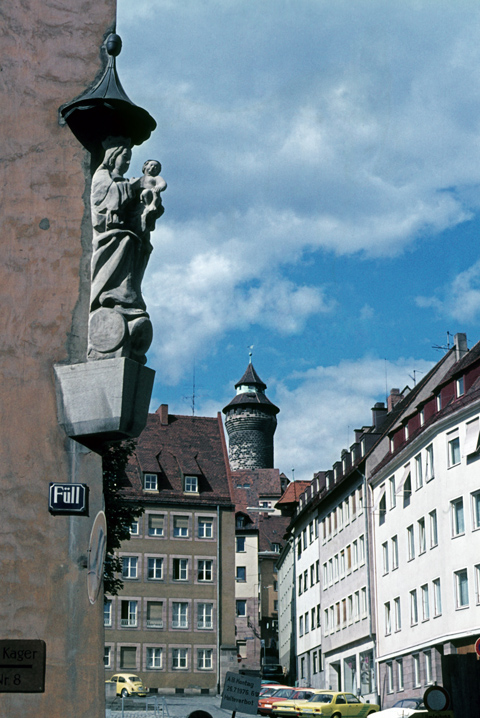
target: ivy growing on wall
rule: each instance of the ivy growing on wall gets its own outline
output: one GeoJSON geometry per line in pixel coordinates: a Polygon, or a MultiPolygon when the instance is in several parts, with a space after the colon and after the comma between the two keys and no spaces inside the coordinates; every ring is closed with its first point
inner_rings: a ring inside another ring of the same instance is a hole
{"type": "Polygon", "coordinates": [[[125,472],[129,457],[135,452],[136,444],[134,440],[127,440],[120,443],[112,443],[103,455],[103,485],[107,531],[106,554],[104,569],[104,594],[116,595],[123,587],[123,582],[121,578],[122,562],[115,554],[123,542],[130,539],[130,528],[133,522],[142,515],[144,511],[143,507],[130,500],[126,499],[121,493],[124,486],[125,472]]]}

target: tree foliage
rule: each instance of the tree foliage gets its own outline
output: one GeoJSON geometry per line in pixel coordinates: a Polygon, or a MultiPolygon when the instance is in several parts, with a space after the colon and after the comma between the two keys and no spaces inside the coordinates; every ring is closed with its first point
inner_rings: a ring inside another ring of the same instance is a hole
{"type": "Polygon", "coordinates": [[[122,562],[115,554],[123,542],[130,539],[130,527],[135,520],[142,515],[144,511],[143,507],[131,500],[125,498],[122,492],[125,476],[125,472],[129,457],[134,453],[136,445],[135,441],[130,439],[120,443],[112,443],[103,455],[103,485],[107,530],[106,553],[104,572],[104,592],[115,596],[123,587],[123,582],[120,577],[122,569],[122,562]]]}

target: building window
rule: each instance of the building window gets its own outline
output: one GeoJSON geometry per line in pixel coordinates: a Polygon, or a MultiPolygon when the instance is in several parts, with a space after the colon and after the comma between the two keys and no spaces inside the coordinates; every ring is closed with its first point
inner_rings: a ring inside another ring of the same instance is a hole
{"type": "Polygon", "coordinates": [[[144,491],[158,491],[158,478],[157,474],[149,473],[144,473],[144,491]]]}
{"type": "Polygon", "coordinates": [[[147,565],[147,578],[151,580],[163,580],[163,558],[149,557],[147,565]]]}
{"type": "Polygon", "coordinates": [[[456,380],[456,389],[457,397],[463,396],[464,392],[464,378],[463,376],[456,380]]]}
{"type": "Polygon", "coordinates": [[[365,540],[363,535],[362,534],[359,538],[359,565],[362,566],[365,562],[365,540]]]}
{"type": "Polygon", "coordinates": [[[408,560],[410,561],[415,558],[415,545],[414,528],[411,524],[407,529],[407,542],[408,560]]]}
{"type": "Polygon", "coordinates": [[[317,558],[315,565],[315,573],[316,583],[319,583],[320,581],[320,562],[317,558]]]}
{"type": "Polygon", "coordinates": [[[441,589],[440,578],[433,580],[433,588],[434,610],[434,616],[441,616],[442,612],[441,589]]]}
{"type": "Polygon", "coordinates": [[[178,581],[188,581],[188,559],[180,558],[173,558],[173,580],[178,581]]]}
{"type": "Polygon", "coordinates": [[[418,687],[421,685],[420,674],[420,659],[418,654],[414,654],[412,658],[413,658],[413,671],[414,687],[418,687]]]}
{"type": "Polygon", "coordinates": [[[237,657],[244,660],[248,657],[247,648],[247,642],[245,641],[237,641],[236,646],[237,644],[237,657]]]}
{"type": "Polygon", "coordinates": [[[425,524],[425,520],[422,516],[422,518],[418,520],[418,533],[419,551],[419,555],[426,552],[426,539],[425,524]]]}
{"type": "Polygon", "coordinates": [[[163,628],[163,602],[159,601],[147,601],[147,628],[153,628],[158,629],[163,628]]]}
{"type": "Polygon", "coordinates": [[[197,603],[197,628],[202,630],[213,629],[213,603],[197,603]]]}
{"type": "Polygon", "coordinates": [[[303,615],[299,617],[299,636],[303,636],[304,632],[304,619],[303,615]]]}
{"type": "Polygon", "coordinates": [[[172,648],[172,670],[184,670],[188,668],[188,648],[172,648]]]}
{"type": "Polygon", "coordinates": [[[386,666],[387,674],[387,692],[389,693],[393,693],[394,688],[393,687],[393,665],[391,662],[387,662],[386,666]]]}
{"type": "Polygon", "coordinates": [[[390,635],[391,633],[391,607],[390,602],[386,602],[384,605],[385,617],[385,635],[390,635]]]}
{"type": "Polygon", "coordinates": [[[314,651],[313,654],[313,660],[312,665],[313,673],[315,676],[318,672],[318,656],[317,651],[314,651]]]}
{"type": "Polygon", "coordinates": [[[411,479],[411,473],[409,473],[404,483],[403,488],[403,507],[405,508],[409,506],[412,492],[411,479]]]}
{"type": "Polygon", "coordinates": [[[315,620],[316,612],[316,607],[315,607],[311,609],[311,630],[314,630],[316,624],[315,620]]]}
{"type": "Polygon", "coordinates": [[[476,565],[474,568],[475,574],[475,588],[476,604],[479,605],[480,603],[480,565],[476,565]]]}
{"type": "Polygon", "coordinates": [[[416,490],[419,490],[423,485],[422,459],[420,454],[415,457],[415,478],[416,490]]]}
{"type": "Polygon", "coordinates": [[[236,614],[238,617],[242,617],[246,616],[246,599],[236,600],[236,614]]]}
{"type": "Polygon", "coordinates": [[[425,661],[425,675],[426,685],[429,685],[433,683],[432,672],[432,658],[431,651],[424,651],[425,661]]]}
{"type": "Polygon", "coordinates": [[[174,538],[187,538],[189,534],[189,521],[188,517],[184,516],[174,516],[173,521],[173,534],[174,538]]]}
{"type": "Polygon", "coordinates": [[[458,435],[452,438],[448,439],[448,466],[452,467],[459,464],[461,459],[460,452],[460,440],[458,435]]]}
{"type": "Polygon", "coordinates": [[[198,538],[203,539],[208,539],[213,538],[213,519],[206,519],[200,518],[198,521],[198,538]]]}
{"type": "Polygon", "coordinates": [[[394,509],[396,506],[396,495],[395,476],[392,476],[389,480],[389,495],[390,509],[394,509]]]}
{"type": "Polygon", "coordinates": [[[183,628],[188,628],[188,602],[172,602],[172,628],[176,629],[183,628]]]}
{"type": "Polygon", "coordinates": [[[441,394],[438,394],[436,397],[436,403],[437,411],[440,411],[442,407],[442,399],[441,394]]]}
{"type": "Polygon", "coordinates": [[[479,419],[478,417],[472,421],[467,423],[466,426],[465,442],[464,443],[463,452],[464,456],[470,456],[478,452],[479,444],[479,419]]]}
{"type": "Polygon", "coordinates": [[[417,596],[417,592],[415,588],[414,590],[410,591],[410,608],[411,626],[418,624],[418,611],[417,596]]]}
{"type": "Polygon", "coordinates": [[[403,658],[402,660],[401,658],[396,660],[397,666],[397,691],[399,692],[404,690],[404,681],[403,662],[403,658]]]}
{"type": "Polygon", "coordinates": [[[465,526],[464,515],[463,498],[461,497],[451,502],[452,531],[452,536],[454,537],[465,534],[465,526]]]}
{"type": "Polygon", "coordinates": [[[310,544],[312,544],[314,539],[314,530],[313,521],[309,523],[309,538],[310,544]]]}
{"type": "Polygon", "coordinates": [[[197,649],[197,670],[212,670],[213,666],[213,649],[200,648],[202,649],[197,649]]]}
{"type": "Polygon", "coordinates": [[[303,591],[303,574],[299,574],[298,579],[298,595],[301,595],[303,591]]]}
{"type": "Polygon", "coordinates": [[[138,564],[138,557],[122,557],[122,578],[127,579],[134,579],[138,578],[138,572],[137,574],[138,564]]]}
{"type": "Polygon", "coordinates": [[[362,588],[360,593],[361,601],[361,613],[362,617],[366,617],[367,615],[367,590],[365,586],[364,588],[362,588]]]}
{"type": "Polygon", "coordinates": [[[275,553],[280,553],[281,551],[281,544],[274,542],[272,544],[272,551],[275,553]]]}
{"type": "Polygon", "coordinates": [[[339,562],[339,570],[340,578],[344,579],[345,575],[345,552],[343,549],[340,553],[339,562]]]}
{"type": "Polygon", "coordinates": [[[430,548],[436,547],[438,544],[438,533],[437,514],[436,510],[429,513],[430,523],[430,548]]]}
{"type": "Polygon", "coordinates": [[[398,545],[398,538],[396,535],[391,538],[391,552],[392,570],[398,569],[399,564],[398,545]]]}
{"type": "Polygon", "coordinates": [[[184,476],[184,489],[185,493],[198,493],[198,476],[184,476]]]}
{"type": "Polygon", "coordinates": [[[235,524],[237,529],[241,529],[245,527],[245,522],[246,524],[245,517],[245,516],[240,515],[236,517],[236,519],[235,524]]]}
{"type": "Polygon", "coordinates": [[[395,627],[395,631],[397,632],[401,630],[401,608],[400,597],[398,597],[394,599],[394,613],[395,627]]]}
{"type": "Polygon", "coordinates": [[[310,567],[310,586],[313,586],[315,583],[315,566],[313,563],[310,567]]]}
{"type": "Polygon", "coordinates": [[[303,657],[301,657],[300,663],[301,667],[300,671],[301,677],[301,679],[305,679],[305,658],[303,657]]]}
{"type": "Polygon", "coordinates": [[[430,616],[429,595],[429,591],[428,584],[426,584],[421,587],[422,607],[422,620],[424,621],[429,620],[430,616]]]}
{"type": "Polygon", "coordinates": [[[425,478],[426,482],[431,481],[434,477],[434,465],[433,444],[426,447],[425,453],[426,451],[425,458],[425,478]]]}
{"type": "Polygon", "coordinates": [[[135,600],[121,600],[121,626],[130,628],[137,627],[138,606],[138,602],[135,600]]]}
{"type": "Polygon", "coordinates": [[[147,669],[154,670],[158,670],[162,669],[163,665],[163,649],[155,647],[147,647],[146,652],[146,665],[147,669]]]}
{"type": "Polygon", "coordinates": [[[112,666],[112,651],[111,646],[104,646],[104,667],[107,668],[111,668],[112,666]]]}
{"type": "Polygon", "coordinates": [[[128,646],[120,646],[120,668],[123,670],[129,670],[137,668],[137,651],[136,647],[128,646]]]}
{"type": "Polygon", "coordinates": [[[238,537],[237,535],[236,540],[236,551],[237,553],[241,552],[245,552],[245,537],[238,537]]]}
{"type": "Polygon", "coordinates": [[[307,611],[304,616],[305,634],[309,632],[310,629],[309,624],[309,615],[307,611]]]}
{"type": "Polygon", "coordinates": [[[456,608],[461,608],[468,607],[469,603],[468,588],[468,578],[467,569],[463,569],[455,572],[456,604],[456,608]]]}
{"type": "Polygon", "coordinates": [[[379,525],[380,525],[384,524],[385,520],[386,512],[386,499],[385,492],[379,502],[379,525]]]}
{"type": "Polygon", "coordinates": [[[139,524],[138,520],[134,520],[131,525],[130,524],[129,531],[131,536],[138,536],[139,534],[139,524]]]}
{"type": "Polygon", "coordinates": [[[148,532],[149,536],[154,536],[158,537],[160,536],[164,537],[164,515],[154,514],[148,514],[148,532]]]}
{"type": "Polygon", "coordinates": [[[382,544],[383,567],[383,573],[384,575],[388,573],[389,571],[389,562],[388,547],[388,543],[386,542],[382,544]]]}
{"type": "Polygon", "coordinates": [[[236,569],[236,581],[239,582],[245,582],[246,580],[246,567],[244,566],[237,566],[236,569]]]}
{"type": "Polygon", "coordinates": [[[423,407],[420,411],[420,426],[423,426],[425,422],[425,413],[423,407]]]}
{"type": "Polygon", "coordinates": [[[211,582],[213,579],[213,560],[198,559],[197,581],[201,582],[211,582]]]}
{"type": "Polygon", "coordinates": [[[104,601],[104,626],[107,627],[111,627],[112,625],[112,602],[109,598],[104,601]]]}

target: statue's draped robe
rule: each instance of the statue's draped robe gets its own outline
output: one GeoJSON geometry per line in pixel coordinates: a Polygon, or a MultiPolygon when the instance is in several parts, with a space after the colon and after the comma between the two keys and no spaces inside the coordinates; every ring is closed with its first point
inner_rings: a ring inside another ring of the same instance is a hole
{"type": "Polygon", "coordinates": [[[146,266],[152,249],[148,236],[142,236],[139,227],[137,204],[130,182],[122,177],[113,178],[108,168],[101,165],[93,176],[91,193],[93,237],[92,272],[90,307],[91,312],[103,307],[113,308],[125,315],[127,320],[141,315],[148,316],[141,291],[141,285],[146,266]]]}

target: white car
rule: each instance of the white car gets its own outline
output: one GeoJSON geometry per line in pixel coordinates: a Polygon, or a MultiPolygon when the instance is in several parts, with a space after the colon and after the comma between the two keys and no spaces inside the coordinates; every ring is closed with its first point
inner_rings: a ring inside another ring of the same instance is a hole
{"type": "Polygon", "coordinates": [[[375,718],[401,718],[407,718],[413,714],[422,713],[422,712],[427,713],[428,712],[424,704],[423,699],[419,698],[406,698],[399,701],[389,708],[382,710],[375,714],[375,718]]]}

